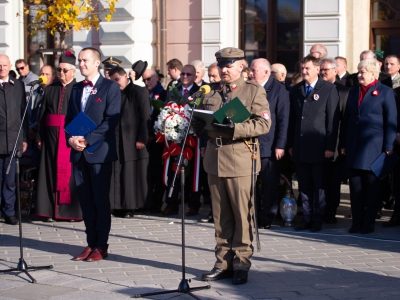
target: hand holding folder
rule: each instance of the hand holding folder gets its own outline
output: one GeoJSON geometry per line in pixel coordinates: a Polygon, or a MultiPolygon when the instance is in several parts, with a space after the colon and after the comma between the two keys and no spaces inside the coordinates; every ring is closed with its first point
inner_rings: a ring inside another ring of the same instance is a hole
{"type": "Polygon", "coordinates": [[[397,163],[399,159],[398,155],[394,152],[390,155],[389,155],[384,152],[382,152],[378,157],[370,166],[371,171],[380,179],[383,179],[392,169],[397,163]]]}
{"type": "MultiPolygon", "coordinates": [[[[94,130],[97,126],[84,112],[80,112],[64,129],[69,135],[74,136],[85,136],[94,130]]],[[[99,146],[101,142],[94,143],[96,144],[91,145],[84,150],[91,155],[95,149],[99,146]]]]}
{"type": "Polygon", "coordinates": [[[235,123],[241,123],[250,117],[251,113],[247,109],[240,100],[240,99],[236,97],[223,106],[215,112],[208,110],[203,110],[195,109],[193,115],[194,117],[203,121],[206,123],[204,129],[209,130],[216,130],[212,125],[216,121],[222,125],[226,117],[227,117],[235,123]]]}

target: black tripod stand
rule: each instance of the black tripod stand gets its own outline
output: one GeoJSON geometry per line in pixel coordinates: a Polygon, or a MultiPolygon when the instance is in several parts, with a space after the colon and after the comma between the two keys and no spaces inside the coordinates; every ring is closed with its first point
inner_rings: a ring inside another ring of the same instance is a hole
{"type": "Polygon", "coordinates": [[[17,145],[26,114],[28,106],[32,97],[34,87],[31,87],[29,99],[27,102],[16,139],[11,156],[9,165],[8,166],[6,174],[10,174],[9,173],[12,163],[12,161],[15,157],[16,177],[16,195],[18,203],[18,210],[19,232],[20,256],[19,261],[16,268],[11,268],[7,270],[0,270],[0,273],[16,271],[23,272],[30,278],[32,283],[38,282],[29,274],[28,270],[52,269],[53,267],[52,265],[46,266],[28,266],[24,260],[23,255],[22,232],[21,214],[20,191],[20,172],[19,159],[22,155],[20,151],[17,150],[17,145]]]}
{"type": "MultiPolygon", "coordinates": [[[[205,289],[209,289],[212,287],[209,285],[191,288],[189,285],[190,279],[185,279],[185,222],[185,214],[183,211],[182,216],[182,266],[182,279],[178,287],[178,289],[174,290],[165,291],[135,295],[134,298],[138,298],[157,295],[172,293],[181,293],[188,294],[195,299],[202,300],[190,292],[205,289]]],[[[189,125],[186,130],[184,139],[182,144],[181,151],[178,157],[177,167],[174,176],[169,192],[169,197],[171,197],[173,190],[175,181],[180,168],[181,168],[181,206],[184,210],[185,196],[184,198],[185,182],[185,167],[188,163],[187,159],[183,159],[183,152],[185,143],[188,135],[193,114],[196,105],[195,104],[191,113],[189,121],[189,125]]]]}

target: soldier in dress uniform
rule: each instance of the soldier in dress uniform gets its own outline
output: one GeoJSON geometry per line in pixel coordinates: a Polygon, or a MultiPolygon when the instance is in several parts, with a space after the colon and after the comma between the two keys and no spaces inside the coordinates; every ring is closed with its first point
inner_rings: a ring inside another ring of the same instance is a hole
{"type": "MultiPolygon", "coordinates": [[[[204,168],[207,173],[211,194],[216,240],[217,244],[215,249],[216,262],[212,270],[202,275],[202,281],[209,281],[233,277],[232,284],[243,284],[247,282],[248,272],[251,266],[250,259],[254,250],[252,244],[254,227],[252,221],[253,208],[251,202],[252,143],[257,141],[256,137],[268,132],[271,124],[269,105],[266,99],[265,89],[256,83],[244,80],[241,74],[244,67],[244,52],[240,49],[228,47],[215,52],[221,76],[221,84],[203,97],[199,109],[216,111],[237,96],[252,115],[249,119],[241,123],[234,123],[228,119],[222,124],[213,123],[214,130],[207,131],[210,138],[207,145],[204,160],[204,168]]],[[[192,124],[195,131],[199,132],[201,122],[197,120],[192,124]]],[[[256,165],[258,172],[260,169],[260,160],[258,156],[256,165]]]]}
{"type": "Polygon", "coordinates": [[[113,68],[119,66],[121,66],[122,61],[113,57],[109,57],[103,61],[102,62],[104,66],[104,76],[108,79],[110,79],[108,72],[113,68]]]}

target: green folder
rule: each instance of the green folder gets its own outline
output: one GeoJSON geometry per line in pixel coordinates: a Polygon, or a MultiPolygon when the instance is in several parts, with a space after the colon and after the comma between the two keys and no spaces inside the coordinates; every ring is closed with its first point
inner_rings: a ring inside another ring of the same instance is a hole
{"type": "Polygon", "coordinates": [[[223,106],[213,114],[215,118],[219,123],[223,123],[223,120],[227,117],[231,119],[234,123],[241,123],[246,120],[251,116],[251,114],[243,104],[238,97],[236,97],[223,106]]]}

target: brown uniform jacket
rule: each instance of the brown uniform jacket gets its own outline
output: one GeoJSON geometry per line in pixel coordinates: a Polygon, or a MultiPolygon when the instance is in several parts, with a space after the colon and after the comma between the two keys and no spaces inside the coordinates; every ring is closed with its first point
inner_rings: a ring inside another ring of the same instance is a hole
{"type": "MultiPolygon", "coordinates": [[[[202,101],[199,107],[201,109],[216,111],[223,106],[222,93],[226,98],[226,102],[238,97],[252,115],[252,117],[242,123],[235,124],[233,140],[254,137],[268,133],[271,123],[269,106],[268,101],[265,101],[266,97],[265,89],[259,85],[253,82],[247,82],[241,77],[231,84],[228,92],[225,85],[220,92],[219,88],[211,90],[210,93],[203,95],[202,101]]],[[[211,138],[208,142],[204,159],[204,168],[207,173],[221,177],[233,177],[250,176],[252,163],[250,151],[244,142],[231,144],[220,147],[214,145],[213,138],[218,137],[228,137],[222,132],[212,130],[207,132],[211,138]]],[[[260,159],[257,159],[257,170],[260,170],[260,159]]]]}

